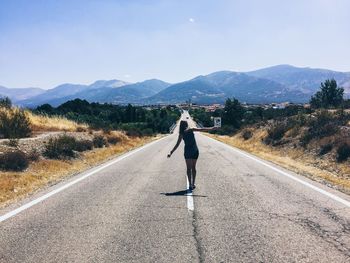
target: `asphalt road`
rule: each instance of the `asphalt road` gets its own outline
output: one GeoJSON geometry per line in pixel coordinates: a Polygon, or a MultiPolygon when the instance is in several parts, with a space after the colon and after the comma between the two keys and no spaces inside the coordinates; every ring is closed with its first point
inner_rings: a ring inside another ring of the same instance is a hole
{"type": "MultiPolygon", "coordinates": [[[[257,161],[223,144],[197,133],[196,137],[200,152],[198,163],[197,188],[192,194],[186,191],[186,174],[183,153],[183,142],[170,160],[165,157],[177,140],[176,134],[167,137],[116,162],[93,174],[89,171],[51,188],[24,202],[29,202],[78,179],[82,180],[0,223],[0,262],[338,262],[350,262],[350,207],[346,205],[350,197],[280,168],[275,169],[267,162],[257,161]],[[292,178],[296,177],[341,199],[345,204],[292,178]],[[290,178],[278,170],[294,176],[290,178]]],[[[0,212],[2,216],[15,207],[0,212]]]]}

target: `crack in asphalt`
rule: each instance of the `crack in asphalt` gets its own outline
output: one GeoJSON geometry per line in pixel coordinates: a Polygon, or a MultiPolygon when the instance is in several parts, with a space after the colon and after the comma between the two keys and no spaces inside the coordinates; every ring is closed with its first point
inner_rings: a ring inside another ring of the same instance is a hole
{"type": "Polygon", "coordinates": [[[275,213],[269,213],[271,219],[276,219],[281,218],[286,219],[291,222],[297,224],[310,230],[310,232],[316,235],[326,242],[330,244],[334,247],[345,256],[350,257],[350,248],[349,244],[342,241],[342,239],[350,235],[350,230],[349,223],[338,217],[334,212],[326,208],[322,210],[329,218],[333,220],[340,229],[338,230],[334,230],[326,229],[327,226],[323,226],[317,222],[316,222],[310,217],[303,217],[303,213],[288,214],[282,215],[275,213]]]}
{"type": "Polygon", "coordinates": [[[196,251],[198,255],[198,257],[199,263],[204,263],[205,261],[204,251],[203,248],[201,240],[199,236],[199,229],[197,223],[198,219],[197,214],[195,211],[189,211],[189,213],[191,213],[192,226],[193,230],[193,236],[195,243],[196,251]]]}
{"type": "Polygon", "coordinates": [[[310,229],[313,233],[317,235],[327,242],[332,245],[339,251],[346,256],[350,257],[350,247],[346,243],[341,240],[344,235],[349,231],[336,231],[328,230],[323,227],[318,223],[314,221],[309,218],[300,218],[302,219],[298,219],[292,220],[292,221],[303,226],[305,226],[310,229]]]}

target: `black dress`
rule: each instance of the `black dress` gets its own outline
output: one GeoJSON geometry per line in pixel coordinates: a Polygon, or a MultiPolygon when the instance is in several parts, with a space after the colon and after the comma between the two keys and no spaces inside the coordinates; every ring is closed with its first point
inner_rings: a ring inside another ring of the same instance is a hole
{"type": "Polygon", "coordinates": [[[184,155],[185,159],[198,159],[199,153],[199,152],[194,135],[193,131],[191,129],[189,130],[184,131],[183,136],[184,144],[185,142],[184,155]]]}

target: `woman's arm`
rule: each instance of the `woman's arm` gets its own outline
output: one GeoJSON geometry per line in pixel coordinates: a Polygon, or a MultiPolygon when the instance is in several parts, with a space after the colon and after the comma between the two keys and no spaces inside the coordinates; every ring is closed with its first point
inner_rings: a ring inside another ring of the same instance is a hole
{"type": "Polygon", "coordinates": [[[201,128],[192,128],[192,131],[207,132],[218,129],[218,127],[205,127],[201,128]]]}
{"type": "Polygon", "coordinates": [[[169,159],[173,153],[178,147],[180,144],[182,139],[182,135],[180,134],[179,133],[178,139],[175,146],[174,147],[167,156],[169,159]]]}

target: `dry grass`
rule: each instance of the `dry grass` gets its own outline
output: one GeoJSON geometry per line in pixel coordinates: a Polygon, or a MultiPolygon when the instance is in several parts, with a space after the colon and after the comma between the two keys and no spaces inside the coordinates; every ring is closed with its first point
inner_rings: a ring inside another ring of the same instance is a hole
{"type": "Polygon", "coordinates": [[[274,147],[263,144],[262,139],[266,137],[266,130],[262,129],[255,129],[253,132],[254,134],[252,138],[245,141],[240,133],[233,136],[228,136],[208,135],[215,139],[253,154],[263,159],[270,161],[297,173],[304,175],[314,180],[325,183],[329,183],[345,193],[350,193],[350,168],[349,161],[342,163],[337,163],[333,160],[317,157],[306,151],[300,148],[292,148],[274,147]]]}
{"type": "Polygon", "coordinates": [[[41,115],[37,115],[27,111],[26,113],[30,120],[33,132],[52,131],[68,131],[72,132],[79,131],[86,131],[88,128],[88,126],[83,124],[79,124],[75,122],[59,116],[54,116],[50,117],[41,115]]]}
{"type": "MultiPolygon", "coordinates": [[[[81,124],[60,116],[50,116],[39,115],[35,114],[30,111],[26,110],[25,113],[28,118],[29,118],[31,125],[32,132],[39,132],[62,131],[73,132],[80,131],[84,131],[88,130],[88,125],[84,124],[81,124]]],[[[14,106],[10,109],[2,107],[0,107],[0,112],[4,112],[8,115],[15,110],[20,110],[14,106]]]]}
{"type": "Polygon", "coordinates": [[[149,142],[157,138],[158,137],[133,138],[129,138],[120,132],[112,132],[110,136],[118,136],[120,140],[116,145],[111,145],[110,147],[95,149],[81,154],[80,158],[71,160],[49,160],[45,159],[32,163],[26,171],[22,172],[0,172],[0,207],[22,198],[50,184],[56,183],[61,180],[96,165],[104,162],[125,152],[149,142]]]}

